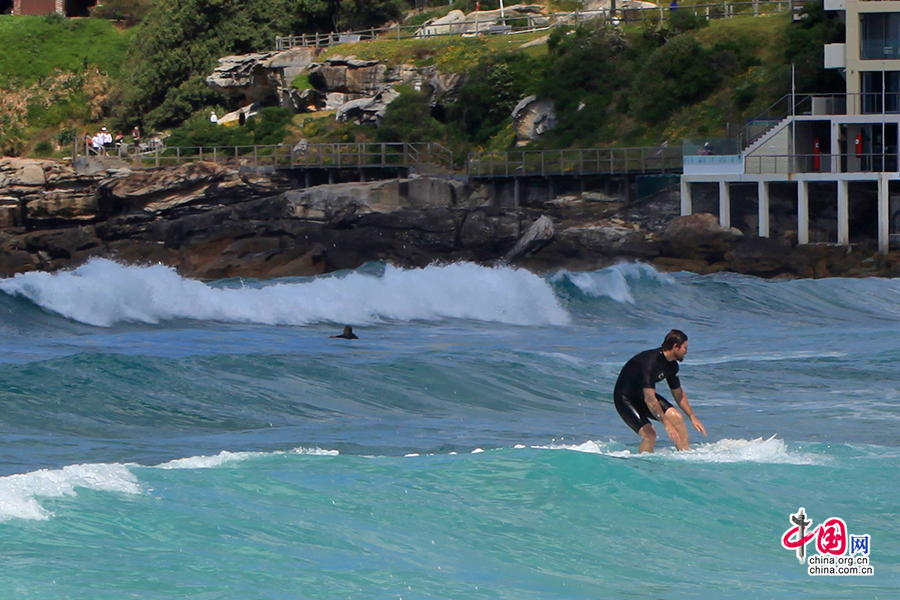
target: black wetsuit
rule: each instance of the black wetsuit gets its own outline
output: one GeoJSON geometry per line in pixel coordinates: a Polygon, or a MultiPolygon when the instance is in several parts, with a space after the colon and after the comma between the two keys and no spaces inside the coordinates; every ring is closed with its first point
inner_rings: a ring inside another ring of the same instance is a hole
{"type": "MultiPolygon", "coordinates": [[[[677,375],[679,368],[677,361],[667,361],[660,347],[639,353],[629,360],[622,369],[615,385],[614,400],[617,411],[626,423],[637,433],[641,427],[649,424],[649,419],[658,420],[651,413],[645,402],[643,389],[648,388],[655,389],[656,383],[665,379],[672,390],[680,388],[680,381],[677,375]]],[[[673,406],[668,400],[656,393],[663,414],[673,406]]]]}

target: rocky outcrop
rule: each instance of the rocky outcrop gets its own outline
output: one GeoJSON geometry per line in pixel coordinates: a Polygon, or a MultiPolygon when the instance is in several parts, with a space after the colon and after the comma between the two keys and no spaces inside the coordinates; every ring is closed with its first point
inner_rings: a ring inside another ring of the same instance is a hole
{"type": "Polygon", "coordinates": [[[180,166],[130,171],[123,169],[81,176],[66,164],[51,160],[1,159],[0,164],[0,275],[74,267],[92,257],[107,257],[130,263],[158,262],[174,266],[187,276],[206,278],[308,275],[359,266],[376,259],[404,266],[423,266],[435,261],[505,262],[539,271],[596,269],[624,260],[645,260],[664,270],[690,270],[701,274],[727,270],[763,276],[825,277],[830,276],[900,275],[900,255],[877,256],[874,246],[797,245],[790,238],[760,239],[720,225],[713,214],[669,218],[661,227],[623,219],[633,206],[595,192],[512,206],[491,195],[490,186],[475,186],[449,178],[425,177],[316,186],[304,189],[278,175],[248,175],[225,165],[201,162],[180,166]]]}
{"type": "MultiPolygon", "coordinates": [[[[460,87],[465,79],[459,74],[442,74],[433,66],[419,68],[406,64],[389,67],[379,61],[358,59],[353,56],[332,56],[320,62],[315,62],[322,49],[316,48],[295,48],[284,52],[252,54],[226,57],[219,60],[219,65],[206,80],[207,85],[244,106],[240,111],[246,113],[249,107],[276,103],[297,113],[321,110],[339,110],[338,119],[377,125],[387,105],[397,93],[391,88],[398,83],[429,92],[432,106],[455,101],[460,87]],[[291,85],[301,75],[307,76],[313,88],[297,89],[291,85]]],[[[220,124],[237,119],[238,111],[219,118],[220,124]]]]}
{"type": "Polygon", "coordinates": [[[230,98],[238,99],[241,105],[256,102],[268,102],[277,97],[282,105],[291,100],[291,85],[296,77],[306,72],[307,68],[314,62],[323,49],[314,47],[301,47],[282,52],[257,53],[227,56],[219,59],[219,64],[206,79],[207,86],[230,98]]]}
{"type": "Polygon", "coordinates": [[[317,89],[324,90],[330,93],[336,92],[350,95],[363,96],[371,96],[380,90],[388,67],[375,60],[370,61],[358,60],[354,57],[333,56],[320,63],[315,63],[310,66],[308,74],[310,81],[317,89]]]}
{"type": "Polygon", "coordinates": [[[519,102],[512,112],[511,116],[516,134],[516,145],[520,147],[538,139],[543,134],[555,127],[556,121],[555,105],[551,99],[539,99],[533,95],[525,98],[519,102]]]}
{"type": "Polygon", "coordinates": [[[336,116],[337,121],[342,123],[350,121],[360,125],[379,125],[386,113],[388,105],[400,95],[392,86],[386,86],[373,96],[361,98],[342,104],[338,110],[336,116]]]}
{"type": "Polygon", "coordinates": [[[235,98],[243,98],[246,103],[251,102],[264,101],[277,94],[277,83],[270,78],[270,74],[263,65],[275,53],[255,53],[251,54],[227,56],[219,59],[219,65],[206,79],[206,85],[228,97],[235,98]]]}
{"type": "Polygon", "coordinates": [[[673,219],[659,237],[661,252],[664,256],[672,256],[685,259],[700,260],[711,262],[725,261],[725,255],[732,247],[735,242],[743,238],[743,234],[740,230],[733,228],[725,228],[721,226],[717,217],[708,213],[698,213],[687,216],[683,216],[673,219]]]}

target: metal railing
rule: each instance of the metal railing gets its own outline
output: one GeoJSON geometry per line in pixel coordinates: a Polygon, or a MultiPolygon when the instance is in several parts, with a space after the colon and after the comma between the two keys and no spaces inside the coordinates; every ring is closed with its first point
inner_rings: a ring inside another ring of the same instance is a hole
{"type": "MultiPolygon", "coordinates": [[[[480,21],[471,12],[466,21],[445,24],[399,25],[387,28],[373,28],[343,32],[317,33],[283,36],[276,36],[276,51],[284,51],[296,47],[328,47],[341,44],[380,39],[406,39],[452,35],[461,36],[488,34],[518,34],[544,31],[556,26],[575,25],[598,19],[611,20],[609,9],[605,10],[552,13],[547,15],[533,14],[510,16],[497,15],[498,11],[485,11],[484,20],[480,21]]],[[[725,0],[701,4],[680,6],[674,9],[710,19],[740,16],[765,16],[787,12],[791,4],[790,0],[755,1],[751,0],[734,1],[725,0]]],[[[674,10],[671,6],[662,3],[653,7],[643,5],[616,11],[612,18],[621,23],[637,22],[655,23],[667,20],[674,10]]]]}
{"type": "Polygon", "coordinates": [[[136,152],[135,146],[124,144],[102,155],[129,160],[141,166],[177,165],[198,161],[210,161],[226,165],[283,168],[303,168],[350,169],[402,167],[426,163],[453,169],[453,152],[437,143],[338,143],[340,144],[274,145],[223,146],[161,146],[148,151],[136,152]]]}
{"type": "Polygon", "coordinates": [[[682,148],[661,146],[646,148],[607,148],[504,152],[468,154],[466,169],[469,177],[480,178],[560,175],[584,175],[682,173],[682,148]]]}
{"type": "Polygon", "coordinates": [[[832,173],[832,166],[836,166],[837,173],[867,173],[896,172],[898,168],[898,153],[894,152],[845,153],[753,155],[744,156],[744,174],[790,174],[794,173],[809,174],[819,173],[826,174],[832,173]]]}

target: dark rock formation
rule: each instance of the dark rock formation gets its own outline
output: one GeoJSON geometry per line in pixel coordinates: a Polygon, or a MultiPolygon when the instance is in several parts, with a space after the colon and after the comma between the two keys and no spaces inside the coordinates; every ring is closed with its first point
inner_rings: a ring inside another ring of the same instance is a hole
{"type": "Polygon", "coordinates": [[[1,159],[0,174],[0,275],[75,267],[93,257],[108,257],[127,263],[163,263],[177,268],[184,275],[203,278],[297,276],[354,268],[375,259],[403,266],[423,266],[436,261],[474,261],[487,264],[508,263],[540,271],[597,269],[624,260],[645,260],[664,270],[689,270],[703,274],[726,270],[762,276],[826,277],[831,276],[900,275],[900,255],[877,255],[874,246],[796,245],[787,238],[762,239],[720,226],[716,217],[705,213],[670,219],[665,225],[653,228],[612,214],[628,214],[634,207],[595,193],[530,203],[520,208],[505,207],[484,188],[451,179],[427,177],[317,186],[305,189],[283,176],[246,175],[226,166],[201,162],[166,168],[109,171],[82,176],[63,163],[51,160],[1,159]]]}

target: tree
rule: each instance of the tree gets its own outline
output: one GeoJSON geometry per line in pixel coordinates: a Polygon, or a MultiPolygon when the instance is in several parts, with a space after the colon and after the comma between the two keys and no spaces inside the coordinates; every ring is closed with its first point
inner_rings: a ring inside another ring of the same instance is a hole
{"type": "Polygon", "coordinates": [[[710,51],[705,48],[693,36],[683,34],[674,37],[652,53],[634,80],[631,90],[631,108],[633,116],[640,121],[653,124],[664,120],[677,108],[695,103],[707,97],[716,87],[721,80],[721,74],[714,69],[710,51]]]}

